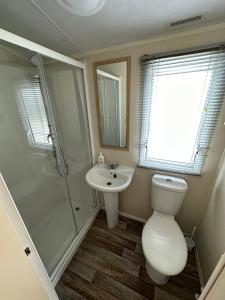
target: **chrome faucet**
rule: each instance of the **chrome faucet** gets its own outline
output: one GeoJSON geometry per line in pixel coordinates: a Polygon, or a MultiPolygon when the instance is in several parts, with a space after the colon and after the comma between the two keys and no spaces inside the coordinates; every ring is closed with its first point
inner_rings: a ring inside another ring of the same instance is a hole
{"type": "Polygon", "coordinates": [[[111,162],[107,162],[107,168],[113,170],[115,170],[119,165],[119,163],[118,162],[114,163],[116,162],[113,163],[111,162]]]}

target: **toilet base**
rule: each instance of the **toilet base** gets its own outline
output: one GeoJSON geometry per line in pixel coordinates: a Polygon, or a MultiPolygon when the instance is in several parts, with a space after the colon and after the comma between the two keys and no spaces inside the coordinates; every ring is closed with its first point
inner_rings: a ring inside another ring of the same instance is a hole
{"type": "Polygon", "coordinates": [[[156,284],[163,285],[167,283],[169,279],[169,276],[167,276],[161,273],[156,270],[147,262],[146,263],[146,269],[149,276],[156,284]]]}

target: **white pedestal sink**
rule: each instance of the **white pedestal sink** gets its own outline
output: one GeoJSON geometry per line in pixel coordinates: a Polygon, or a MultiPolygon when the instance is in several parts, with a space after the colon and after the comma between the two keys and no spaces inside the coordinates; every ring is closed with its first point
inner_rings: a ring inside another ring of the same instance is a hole
{"type": "Polygon", "coordinates": [[[88,171],[86,175],[86,179],[88,184],[95,189],[104,193],[104,198],[107,220],[107,222],[110,229],[116,226],[118,222],[118,192],[125,190],[129,186],[133,176],[134,172],[133,168],[122,165],[119,166],[115,169],[108,169],[106,165],[96,165],[88,171]]]}

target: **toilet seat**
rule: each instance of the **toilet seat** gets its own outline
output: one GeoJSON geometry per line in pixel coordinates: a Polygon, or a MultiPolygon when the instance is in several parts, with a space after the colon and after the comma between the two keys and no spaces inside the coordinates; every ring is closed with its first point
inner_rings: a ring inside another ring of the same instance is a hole
{"type": "Polygon", "coordinates": [[[159,272],[165,275],[170,276],[175,275],[181,272],[185,266],[187,261],[187,248],[185,240],[182,231],[173,217],[156,212],[155,211],[145,225],[142,234],[142,242],[144,254],[147,261],[151,266],[159,272]]]}

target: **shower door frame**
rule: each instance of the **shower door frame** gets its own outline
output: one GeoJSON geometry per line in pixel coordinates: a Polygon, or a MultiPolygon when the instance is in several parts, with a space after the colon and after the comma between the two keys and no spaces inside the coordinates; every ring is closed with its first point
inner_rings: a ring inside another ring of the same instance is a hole
{"type": "MultiPolygon", "coordinates": [[[[3,210],[11,224],[24,249],[28,247],[31,252],[27,258],[29,259],[32,266],[47,294],[51,300],[59,300],[54,288],[71,259],[77,249],[88,231],[100,209],[100,203],[96,192],[96,198],[97,204],[83,227],[74,240],[53,274],[50,278],[43,264],[29,233],[17,208],[1,173],[0,174],[0,206],[3,210]]],[[[86,98],[87,114],[91,149],[92,159],[92,163],[94,163],[95,151],[94,153],[93,132],[91,125],[90,103],[88,90],[87,69],[87,65],[64,55],[33,42],[0,28],[0,40],[16,45],[42,55],[79,68],[83,70],[85,94],[86,98]]]]}

